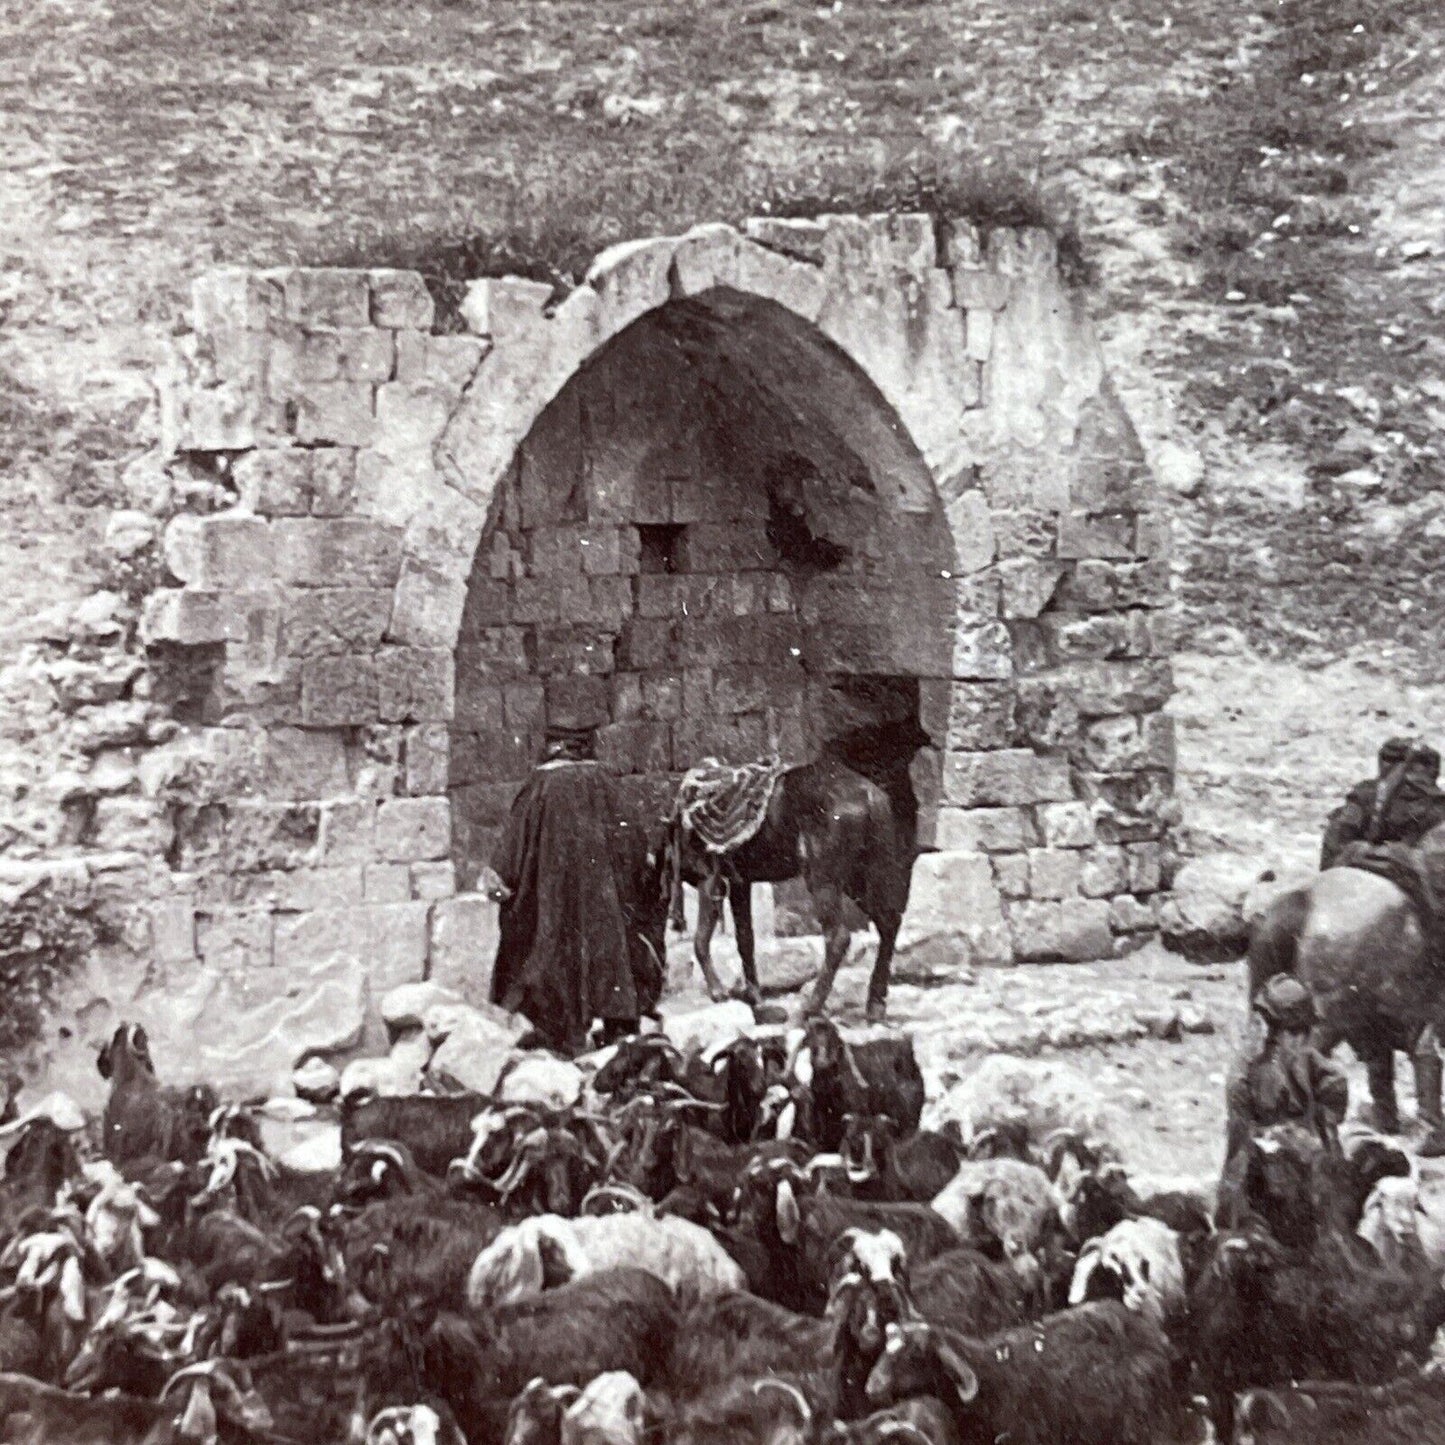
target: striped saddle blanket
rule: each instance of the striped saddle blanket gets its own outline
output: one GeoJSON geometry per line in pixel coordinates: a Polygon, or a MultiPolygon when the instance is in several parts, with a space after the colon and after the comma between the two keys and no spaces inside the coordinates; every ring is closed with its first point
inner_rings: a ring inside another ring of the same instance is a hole
{"type": "Polygon", "coordinates": [[[726,854],[750,840],[760,830],[777,783],[786,768],[777,760],[761,760],[733,767],[710,757],[686,773],[679,784],[674,815],[684,829],[713,854],[726,854]]]}

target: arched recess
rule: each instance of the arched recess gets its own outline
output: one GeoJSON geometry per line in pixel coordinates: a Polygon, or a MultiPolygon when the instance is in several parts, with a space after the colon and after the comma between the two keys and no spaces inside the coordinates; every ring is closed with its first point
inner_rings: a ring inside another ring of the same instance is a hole
{"type": "Polygon", "coordinates": [[[662,810],[679,771],[710,754],[738,761],[773,752],[792,762],[814,755],[823,742],[875,721],[920,710],[920,682],[952,676],[958,549],[930,470],[898,416],[863,370],[815,326],[775,301],[719,285],[646,311],[594,352],[541,411],[495,487],[466,589],[457,643],[449,776],[454,854],[462,887],[471,886],[548,724],[594,725],[639,818],[662,810]]]}

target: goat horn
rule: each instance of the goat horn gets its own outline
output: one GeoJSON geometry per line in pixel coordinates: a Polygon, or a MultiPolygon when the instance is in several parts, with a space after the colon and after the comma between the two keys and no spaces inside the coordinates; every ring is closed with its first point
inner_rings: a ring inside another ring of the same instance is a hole
{"type": "Polygon", "coordinates": [[[589,1204],[598,1199],[615,1198],[632,1204],[638,1213],[653,1213],[653,1201],[633,1186],[618,1181],[599,1185],[588,1191],[581,1203],[578,1213],[585,1213],[589,1204]]]}
{"type": "Polygon", "coordinates": [[[165,1384],[160,1394],[160,1398],[165,1399],[178,1383],[192,1377],[206,1377],[214,1379],[219,1372],[220,1360],[211,1359],[188,1365],[174,1373],[165,1384]]]}
{"type": "Polygon", "coordinates": [[[881,1423],[878,1428],[879,1438],[888,1438],[894,1436],[910,1436],[922,1445],[937,1445],[934,1441],[916,1425],[902,1420],[890,1420],[881,1423]]]}
{"type": "Polygon", "coordinates": [[[813,1411],[802,1391],[794,1384],[770,1377],[754,1381],[752,1389],[755,1396],[769,1389],[776,1390],[789,1396],[799,1408],[800,1424],[806,1428],[812,1421],[813,1411]]]}

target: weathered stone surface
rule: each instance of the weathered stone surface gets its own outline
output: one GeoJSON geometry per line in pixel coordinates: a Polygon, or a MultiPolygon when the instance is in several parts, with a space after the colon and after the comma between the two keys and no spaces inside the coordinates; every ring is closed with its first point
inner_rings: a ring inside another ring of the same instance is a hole
{"type": "Polygon", "coordinates": [[[309,727],[352,726],[375,722],[380,715],[375,661],[371,656],[353,655],[315,658],[302,667],[302,720],[309,727]]]}
{"type": "Polygon", "coordinates": [[[380,993],[403,983],[420,981],[426,966],[428,946],[428,904],[412,902],[383,905],[369,905],[342,910],[317,910],[304,914],[276,918],[275,960],[278,968],[311,968],[355,962],[362,965],[373,989],[380,993]]]}
{"type": "Polygon", "coordinates": [[[1196,962],[1214,962],[1240,957],[1248,947],[1249,929],[1244,910],[1247,897],[1257,881],[1260,870],[1257,861],[1232,853],[1213,853],[1186,863],[1175,876],[1171,895],[1161,904],[1159,921],[1161,936],[1166,945],[1196,962]]]}
{"type": "Polygon", "coordinates": [[[334,588],[388,588],[396,582],[401,564],[401,533],[395,528],[363,519],[331,518],[327,519],[287,519],[275,523],[276,569],[281,579],[295,586],[334,588]]]}
{"type": "Polygon", "coordinates": [[[1046,848],[1029,851],[1029,895],[1040,900],[1069,898],[1078,894],[1081,875],[1081,861],[1078,852],[1071,849],[1046,848]]]}
{"type": "Polygon", "coordinates": [[[1173,692],[1172,666],[1166,658],[1140,662],[1107,662],[1075,663],[1059,670],[1057,680],[1073,692],[1080,712],[1094,717],[1133,712],[1152,712],[1163,706],[1173,692]]]}
{"type": "Polygon", "coordinates": [[[937,847],[950,851],[995,853],[1021,851],[1037,845],[1038,836],[1028,809],[1021,807],[982,807],[966,808],[944,807],[939,809],[934,842],[937,847]]]}
{"type": "Polygon", "coordinates": [[[392,1038],[414,1029],[422,1029],[427,1010],[437,1004],[462,1004],[464,1001],[459,994],[434,980],[429,979],[418,983],[402,985],[387,992],[380,1000],[379,1012],[392,1038]]]}
{"type": "Polygon", "coordinates": [[[1021,961],[1053,961],[1076,962],[1098,960],[1112,956],[1113,944],[1108,903],[1103,900],[1078,898],[1055,901],[1021,901],[1009,904],[1008,918],[1015,954],[1021,961]]]}
{"type": "Polygon", "coordinates": [[[453,897],[457,891],[456,867],[451,859],[438,861],[413,863],[409,868],[411,897],[418,900],[431,901],[453,897]]]}
{"type": "Polygon", "coordinates": [[[169,570],[183,582],[205,590],[253,589],[264,584],[273,572],[273,533],[264,518],[226,513],[204,517],[191,514],[176,516],[167,526],[164,538],[164,557],[169,570]]]}
{"type": "Polygon", "coordinates": [[[281,623],[282,643],[288,655],[301,658],[348,653],[365,654],[377,648],[386,629],[393,600],[391,590],[383,588],[306,588],[287,592],[282,600],[281,623]]]}
{"type": "Polygon", "coordinates": [[[964,807],[1004,806],[1069,800],[1073,795],[1067,758],[1041,755],[1026,749],[1007,749],[993,752],[949,752],[944,755],[943,798],[948,803],[964,807]]]}
{"type": "Polygon", "coordinates": [[[367,902],[382,903],[410,902],[411,896],[409,868],[405,863],[388,863],[367,864],[363,871],[364,885],[363,896],[367,902]]]}
{"type": "Polygon", "coordinates": [[[494,1093],[503,1068],[512,1055],[513,1035],[474,1011],[469,1011],[464,1018],[460,1018],[437,1048],[430,1061],[428,1072],[432,1077],[463,1089],[489,1095],[494,1093]]]}
{"type": "Polygon", "coordinates": [[[1016,690],[1009,683],[956,683],[946,689],[937,710],[944,713],[944,724],[941,728],[930,717],[923,724],[933,737],[945,737],[947,747],[956,751],[984,750],[1008,747],[1014,739],[1016,690]]]}
{"type": "Polygon", "coordinates": [[[1009,619],[1029,619],[1038,617],[1051,604],[1065,570],[1063,564],[1052,560],[1029,557],[1018,557],[1004,560],[998,564],[1001,589],[1001,605],[1003,616],[1009,619]]]}
{"type": "Polygon", "coordinates": [[[955,678],[962,680],[979,680],[1002,679],[1012,676],[1014,668],[1011,636],[1007,628],[1001,621],[976,621],[961,619],[955,631],[952,672],[955,678]]]}
{"type": "Polygon", "coordinates": [[[725,1043],[754,1028],[753,1010],[741,1000],[728,1000],[682,1011],[664,1011],[663,1028],[669,1039],[684,1053],[694,1050],[702,1051],[716,1044],[725,1043]]]}
{"type": "Polygon", "coordinates": [[[335,1099],[339,1091],[340,1075],[336,1068],[319,1057],[312,1057],[293,1071],[292,1082],[298,1097],[304,1100],[322,1103],[335,1099]]]}
{"type": "Polygon", "coordinates": [[[1081,801],[1045,804],[1037,809],[1039,828],[1045,846],[1049,848],[1080,848],[1090,846],[1095,840],[1095,827],[1089,805],[1081,801]]]}
{"type": "Polygon", "coordinates": [[[452,717],[455,688],[452,653],[446,650],[386,646],[379,649],[376,655],[379,717],[383,722],[442,722],[452,717]]]}
{"type": "Polygon", "coordinates": [[[1128,878],[1127,860],[1122,845],[1099,845],[1085,851],[1082,860],[1080,882],[1080,890],[1086,897],[1112,897],[1127,888],[1128,878]]]}
{"type": "Polygon", "coordinates": [[[478,1005],[487,1002],[498,941],[497,905],[481,894],[467,893],[431,905],[429,978],[458,992],[469,1004],[478,1005]]]}
{"type": "Polygon", "coordinates": [[[336,268],[300,268],[279,273],[285,300],[285,314],[289,320],[315,327],[365,327],[369,322],[369,291],[366,272],[336,268]]]}
{"type": "Polygon", "coordinates": [[[976,964],[1007,962],[1010,957],[1008,936],[989,858],[979,853],[946,851],[919,857],[914,866],[909,906],[898,940],[898,976],[948,974],[976,964]]]}
{"type": "Polygon", "coordinates": [[[406,328],[427,332],[433,323],[434,306],[422,277],[416,272],[392,269],[376,269],[367,273],[371,321],[375,326],[397,329],[406,328]]]}
{"type": "Polygon", "coordinates": [[[398,862],[423,861],[445,857],[450,843],[450,806],[445,798],[399,798],[382,802],[377,813],[376,846],[381,857],[398,862]]]}

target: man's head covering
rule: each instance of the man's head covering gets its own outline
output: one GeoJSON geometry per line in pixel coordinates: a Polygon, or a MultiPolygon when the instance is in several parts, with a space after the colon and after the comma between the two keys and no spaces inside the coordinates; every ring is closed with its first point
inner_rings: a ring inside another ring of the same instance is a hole
{"type": "Polygon", "coordinates": [[[1394,737],[1389,739],[1380,747],[1378,755],[1378,768],[1381,775],[1405,761],[1412,749],[1417,746],[1412,738],[1394,737]]]}
{"type": "Polygon", "coordinates": [[[1423,774],[1430,783],[1434,783],[1439,774],[1441,762],[1440,754],[1435,748],[1421,743],[1417,743],[1411,756],[1407,771],[1409,775],[1423,774]]]}
{"type": "Polygon", "coordinates": [[[577,760],[589,760],[595,756],[595,728],[586,728],[551,726],[546,729],[544,736],[544,759],[551,760],[561,758],[577,760]]]}
{"type": "Polygon", "coordinates": [[[1255,1000],[1255,1009],[1271,1024],[1290,1030],[1303,1030],[1312,1026],[1317,1017],[1313,999],[1307,988],[1292,976],[1281,973],[1275,975],[1268,981],[1255,1000]]]}

